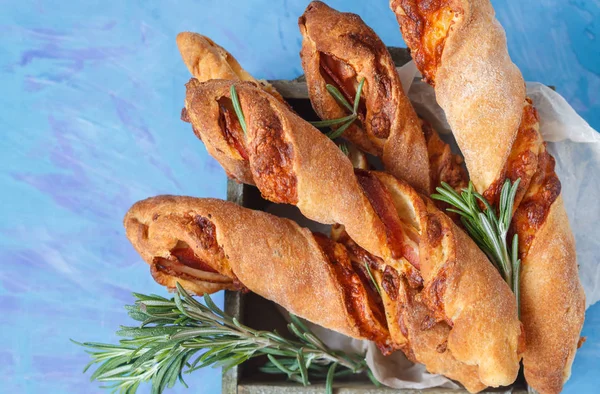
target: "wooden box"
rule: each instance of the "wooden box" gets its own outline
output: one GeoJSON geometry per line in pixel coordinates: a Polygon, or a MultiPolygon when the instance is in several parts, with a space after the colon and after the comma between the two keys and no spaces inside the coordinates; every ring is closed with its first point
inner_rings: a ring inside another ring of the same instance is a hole
{"type": "MultiPolygon", "coordinates": [[[[305,387],[298,383],[287,381],[285,375],[272,375],[260,372],[258,367],[266,361],[262,357],[250,360],[224,373],[222,377],[222,394],[294,394],[305,393],[316,394],[325,392],[325,382],[311,381],[311,385],[305,387]]],[[[276,328],[279,333],[288,333],[286,322],[273,303],[253,293],[243,294],[239,292],[225,291],[225,312],[237,318],[246,325],[256,329],[271,331],[276,328]]],[[[383,386],[375,387],[366,376],[357,375],[344,380],[336,380],[333,391],[338,394],[357,394],[412,393],[447,394],[465,393],[468,391],[443,388],[435,388],[420,390],[399,390],[383,386]]],[[[310,104],[303,75],[295,80],[269,81],[305,120],[318,120],[310,104]]],[[[227,186],[227,199],[240,205],[255,210],[266,210],[271,203],[262,199],[259,191],[253,186],[239,184],[229,179],[227,186]]],[[[397,66],[401,66],[411,60],[408,50],[404,48],[388,48],[397,66]]],[[[512,388],[489,389],[484,392],[505,392],[511,389],[514,394],[528,393],[523,379],[521,375],[512,388]]]]}

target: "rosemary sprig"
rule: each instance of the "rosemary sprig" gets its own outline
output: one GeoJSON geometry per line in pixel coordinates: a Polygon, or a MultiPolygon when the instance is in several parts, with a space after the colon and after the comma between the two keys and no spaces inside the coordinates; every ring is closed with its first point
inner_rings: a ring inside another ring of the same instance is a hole
{"type": "Polygon", "coordinates": [[[350,104],[339,90],[334,86],[330,84],[326,84],[326,88],[331,95],[343,106],[349,110],[351,114],[342,118],[310,122],[314,127],[327,127],[341,125],[325,134],[331,139],[335,139],[342,135],[345,130],[358,118],[358,109],[361,95],[366,78],[362,78],[358,86],[353,105],[350,104]]]}
{"type": "Polygon", "coordinates": [[[165,388],[174,386],[178,380],[187,387],[182,375],[209,366],[231,368],[251,358],[266,355],[269,361],[261,368],[266,373],[284,373],[292,380],[308,385],[311,379],[326,379],[327,390],[331,393],[333,378],[355,373],[365,373],[376,382],[362,355],[345,353],[331,350],[310,331],[296,316],[292,315],[288,328],[295,338],[287,339],[275,332],[255,330],[242,324],[236,319],[227,315],[215,305],[208,295],[204,295],[205,305],[192,298],[178,283],[176,295],[170,299],[155,295],[134,294],[136,301],[134,305],[126,306],[130,317],[142,323],[136,327],[121,327],[117,334],[124,337],[118,344],[108,344],[88,342],[76,344],[86,347],[93,360],[84,368],[85,373],[92,364],[100,364],[91,376],[91,380],[113,383],[108,386],[114,392],[132,394],[144,382],[151,382],[153,394],[162,393],[165,388]]]}
{"type": "Polygon", "coordinates": [[[507,242],[507,236],[513,214],[514,199],[521,179],[517,179],[511,186],[510,180],[506,180],[501,190],[498,213],[482,195],[475,191],[472,182],[459,194],[449,185],[443,182],[441,187],[436,188],[438,193],[430,196],[434,199],[446,202],[453,207],[446,210],[459,214],[462,222],[471,237],[486,254],[513,291],[519,305],[520,261],[518,257],[518,235],[514,234],[510,248],[507,242]],[[479,201],[486,208],[483,212],[480,207],[479,201]]]}

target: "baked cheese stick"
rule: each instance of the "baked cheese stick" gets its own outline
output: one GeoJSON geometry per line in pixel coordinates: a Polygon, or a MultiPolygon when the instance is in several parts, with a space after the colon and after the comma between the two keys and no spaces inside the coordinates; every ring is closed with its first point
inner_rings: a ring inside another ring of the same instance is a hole
{"type": "Polygon", "coordinates": [[[578,275],[574,240],[560,194],[561,186],[554,170],[555,163],[540,135],[538,114],[531,101],[526,97],[525,86],[521,73],[509,58],[504,31],[495,18],[492,6],[488,0],[427,1],[423,0],[391,0],[391,8],[395,12],[403,34],[418,67],[427,81],[435,87],[436,98],[443,109],[465,158],[466,165],[476,189],[492,202],[496,202],[505,179],[520,179],[511,231],[519,236],[519,256],[522,262],[520,288],[521,316],[525,329],[527,344],[523,359],[526,378],[530,386],[542,393],[559,393],[568,378],[578,345],[585,312],[585,296],[578,275]]]}
{"type": "Polygon", "coordinates": [[[386,171],[397,177],[406,181],[418,191],[429,194],[443,181],[458,189],[467,186],[467,176],[460,157],[452,154],[449,148],[428,123],[419,118],[405,94],[393,61],[385,45],[372,29],[356,14],[338,12],[320,1],[312,1],[299,19],[299,27],[303,37],[301,54],[309,95],[314,109],[322,119],[335,119],[347,116],[347,110],[327,90],[328,83],[335,86],[345,97],[348,102],[353,102],[360,81],[364,78],[359,110],[359,118],[342,135],[362,149],[381,158],[386,171]]]}

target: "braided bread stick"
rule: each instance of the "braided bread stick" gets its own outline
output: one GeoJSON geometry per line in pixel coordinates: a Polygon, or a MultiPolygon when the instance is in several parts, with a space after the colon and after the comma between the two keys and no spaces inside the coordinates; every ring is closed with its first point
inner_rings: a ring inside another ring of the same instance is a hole
{"type": "Polygon", "coordinates": [[[403,35],[422,74],[435,88],[436,98],[443,109],[465,158],[474,186],[492,202],[497,202],[500,188],[505,179],[521,179],[516,199],[512,229],[519,237],[519,256],[522,260],[521,283],[520,287],[522,319],[528,343],[523,358],[526,379],[533,388],[542,393],[559,393],[570,374],[570,369],[580,340],[579,336],[583,324],[585,297],[578,276],[574,240],[560,195],[560,183],[554,171],[554,159],[547,151],[539,130],[539,115],[526,95],[524,82],[521,74],[508,55],[504,31],[495,18],[493,8],[488,0],[456,0],[450,1],[392,0],[390,4],[398,19],[403,35]]]}
{"type": "Polygon", "coordinates": [[[461,165],[462,158],[452,155],[448,146],[440,140],[436,132],[418,117],[404,92],[393,61],[385,45],[371,28],[366,25],[358,15],[338,12],[320,1],[312,1],[299,19],[299,25],[303,38],[301,56],[310,98],[314,109],[322,119],[335,119],[347,115],[345,109],[326,89],[327,83],[336,86],[349,102],[353,101],[360,79],[365,79],[359,107],[359,119],[342,134],[363,150],[380,157],[386,170],[397,177],[403,179],[420,192],[431,193],[441,180],[457,188],[466,186],[466,173],[461,165]],[[424,133],[424,126],[431,132],[424,133]]]}
{"type": "MultiPolygon", "coordinates": [[[[428,320],[420,322],[421,328],[436,324],[443,324],[438,330],[447,330],[446,342],[438,344],[454,358],[462,363],[477,367],[477,376],[482,384],[495,387],[512,383],[516,378],[524,342],[521,324],[518,319],[515,299],[511,291],[496,270],[468,236],[454,224],[450,218],[437,209],[431,200],[421,196],[408,185],[386,173],[373,172],[369,175],[376,177],[381,187],[377,193],[387,193],[394,202],[394,206],[407,234],[418,243],[418,267],[422,280],[422,287],[419,291],[419,301],[429,308],[428,320]]],[[[451,373],[443,368],[456,364],[445,364],[431,356],[430,349],[415,346],[426,341],[427,335],[414,330],[408,338],[416,358],[420,356],[422,361],[430,371],[437,373],[451,373]]],[[[405,295],[405,301],[398,304],[405,305],[402,317],[408,326],[415,323],[410,321],[411,313],[420,313],[410,309],[410,295],[405,295]]],[[[418,287],[410,286],[410,276],[400,272],[408,286],[399,286],[414,292],[418,287]]],[[[456,380],[470,382],[469,375],[463,370],[464,378],[456,380]]]]}
{"type": "Polygon", "coordinates": [[[185,289],[197,294],[210,293],[221,289],[250,290],[281,305],[289,311],[312,322],[355,338],[372,340],[384,345],[390,339],[383,317],[370,290],[365,288],[359,276],[354,272],[345,248],[324,236],[300,227],[293,221],[258,211],[253,211],[225,201],[175,196],[158,196],[135,203],[125,216],[124,223],[129,240],[151,268],[151,272],[158,283],[173,288],[178,281],[185,289]]]}
{"type": "Polygon", "coordinates": [[[264,90],[282,102],[286,103],[283,98],[271,84],[264,80],[258,80],[245,70],[241,66],[235,58],[226,50],[207,37],[194,32],[180,32],[176,38],[176,42],[183,60],[191,74],[197,79],[202,82],[214,79],[223,79],[255,82],[264,90]]]}
{"type": "MultiPolygon", "coordinates": [[[[151,267],[151,272],[158,283],[171,288],[178,282],[187,290],[197,294],[219,290],[203,287],[212,280],[205,275],[209,273],[233,279],[234,287],[221,286],[235,290],[248,289],[283,306],[291,312],[315,323],[359,339],[373,340],[383,347],[388,346],[389,336],[376,294],[368,278],[360,269],[355,253],[356,247],[350,249],[319,234],[312,234],[291,221],[262,212],[249,210],[228,202],[212,199],[170,196],[159,196],[135,203],[124,219],[127,236],[135,248],[151,267]],[[249,243],[247,239],[248,234],[256,233],[258,228],[261,235],[249,243]]],[[[484,387],[478,379],[477,368],[456,360],[447,345],[450,328],[445,323],[437,324],[431,323],[430,312],[406,284],[399,289],[409,289],[398,295],[411,303],[402,306],[402,325],[411,339],[410,345],[403,349],[415,362],[427,361],[435,372],[442,372],[462,382],[473,392],[484,387]],[[430,325],[424,330],[423,323],[430,325]]]]}
{"type": "Polygon", "coordinates": [[[219,161],[229,175],[240,182],[256,185],[265,199],[278,203],[286,203],[296,205],[306,217],[324,224],[343,223],[353,239],[375,255],[388,257],[391,253],[383,224],[376,214],[355,178],[352,165],[338,147],[319,131],[302,119],[286,106],[248,82],[212,81],[202,83],[192,78],[187,85],[185,106],[193,127],[206,146],[208,151],[219,161]],[[247,135],[242,129],[233,110],[230,94],[232,84],[236,89],[247,126],[247,135]]]}

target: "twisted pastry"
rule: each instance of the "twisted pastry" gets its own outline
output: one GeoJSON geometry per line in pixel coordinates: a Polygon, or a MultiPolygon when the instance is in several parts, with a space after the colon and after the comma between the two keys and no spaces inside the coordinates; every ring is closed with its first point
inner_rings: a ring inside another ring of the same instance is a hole
{"type": "MultiPolygon", "coordinates": [[[[226,80],[255,82],[266,92],[270,94],[278,100],[287,105],[287,103],[275,88],[265,80],[258,80],[242,68],[235,58],[227,51],[209,38],[196,33],[188,32],[182,32],[177,35],[177,44],[183,60],[191,74],[200,82],[222,79],[226,80]]],[[[351,144],[348,144],[349,156],[356,167],[364,168],[368,167],[366,155],[351,144]]],[[[445,152],[439,157],[440,168],[449,169],[445,152]]],[[[182,108],[182,120],[190,122],[186,109],[182,108]]]]}
{"type": "MultiPolygon", "coordinates": [[[[410,309],[410,292],[418,291],[418,300],[429,308],[428,318],[420,321],[420,329],[440,324],[439,330],[448,330],[444,341],[435,346],[438,352],[447,351],[455,359],[467,365],[476,366],[480,385],[497,386],[511,384],[516,377],[524,344],[521,325],[517,316],[515,299],[511,291],[500,278],[498,273],[468,236],[462,231],[427,198],[422,197],[405,183],[388,174],[373,171],[369,176],[376,178],[379,184],[378,191],[366,191],[372,194],[388,194],[392,200],[403,230],[418,246],[418,269],[422,279],[422,287],[411,285],[409,273],[400,271],[399,279],[406,284],[397,288],[405,292],[399,305],[403,313],[400,318],[409,326],[411,314],[420,313],[410,309]]],[[[412,330],[413,337],[408,336],[408,341],[416,359],[425,364],[430,371],[436,373],[452,373],[451,367],[456,367],[456,363],[444,363],[431,355],[431,349],[416,346],[424,341],[422,333],[412,330]]],[[[396,278],[386,275],[384,267],[381,288],[386,289],[386,279],[395,283],[396,278]]],[[[461,376],[460,382],[469,382],[468,377],[461,376]]]]}
{"type": "Polygon", "coordinates": [[[388,244],[385,228],[362,191],[354,175],[352,165],[338,147],[320,132],[270,95],[264,93],[253,84],[245,82],[213,81],[202,83],[193,78],[188,82],[185,104],[189,118],[195,131],[210,152],[221,164],[229,175],[240,182],[256,185],[265,199],[278,203],[286,203],[296,205],[306,217],[323,224],[344,223],[351,237],[368,250],[379,256],[390,256],[392,252],[388,244]],[[236,88],[247,126],[247,135],[242,129],[234,112],[229,90],[232,85],[236,88]]]}
{"type": "Polygon", "coordinates": [[[237,290],[248,289],[283,306],[290,312],[322,326],[355,338],[372,340],[384,346],[390,340],[385,321],[370,288],[365,288],[361,279],[354,271],[345,248],[320,234],[313,234],[292,221],[262,212],[250,210],[225,201],[175,196],[159,196],[141,201],[133,205],[126,215],[124,221],[127,236],[135,248],[150,266],[154,279],[160,284],[174,289],[176,281],[195,294],[211,293],[223,289],[237,290]]]}
{"type": "Polygon", "coordinates": [[[525,328],[527,347],[523,357],[526,378],[531,387],[542,393],[559,393],[570,374],[570,369],[579,343],[584,317],[585,296],[578,276],[574,240],[560,195],[560,182],[554,171],[554,161],[540,135],[538,114],[525,92],[525,85],[521,74],[508,55],[504,31],[495,18],[493,9],[488,0],[455,0],[451,1],[391,0],[391,8],[395,12],[403,34],[418,67],[427,81],[435,87],[436,97],[444,111],[465,158],[466,164],[475,187],[493,202],[497,202],[500,188],[505,179],[521,179],[515,203],[515,211],[511,231],[519,235],[519,256],[522,260],[521,283],[521,317],[525,328]]]}
{"type": "Polygon", "coordinates": [[[214,79],[220,79],[248,81],[257,83],[263,90],[272,95],[280,101],[285,103],[284,99],[271,84],[264,80],[258,80],[241,67],[237,60],[226,50],[207,37],[194,32],[182,32],[177,35],[176,40],[179,51],[184,62],[191,74],[197,79],[202,82],[214,79]]]}
{"type": "Polygon", "coordinates": [[[422,296],[431,313],[431,326],[441,322],[452,327],[447,336],[449,354],[455,362],[477,366],[482,384],[497,386],[510,383],[515,379],[518,368],[521,334],[514,298],[507,286],[476,245],[430,203],[425,203],[414,190],[389,175],[359,170],[355,173],[350,163],[333,142],[276,100],[252,84],[226,81],[213,81],[201,83],[193,79],[187,85],[186,106],[190,121],[210,152],[219,148],[219,154],[225,154],[225,149],[237,156],[220,162],[229,174],[243,174],[248,177],[240,180],[255,184],[265,198],[273,202],[294,204],[310,219],[326,224],[341,223],[354,242],[380,263],[374,264],[375,276],[383,290],[382,297],[393,347],[410,349],[410,341],[399,323],[402,298],[398,297],[400,278],[405,278],[414,289],[423,286],[422,296]],[[233,84],[237,92],[246,124],[246,133],[241,128],[230,108],[230,88],[233,84]],[[229,145],[229,135],[236,135],[236,143],[229,145]]]}
{"type": "Polygon", "coordinates": [[[347,115],[345,109],[326,89],[327,83],[336,86],[349,102],[353,101],[360,80],[365,79],[359,107],[359,119],[342,134],[363,150],[380,157],[387,171],[424,193],[432,193],[442,180],[457,188],[466,186],[467,177],[460,157],[453,155],[429,124],[419,119],[403,89],[393,61],[385,45],[371,28],[366,25],[358,15],[338,12],[320,1],[312,1],[299,19],[299,27],[303,37],[301,56],[310,98],[314,109],[322,119],[335,119],[347,115]]]}

